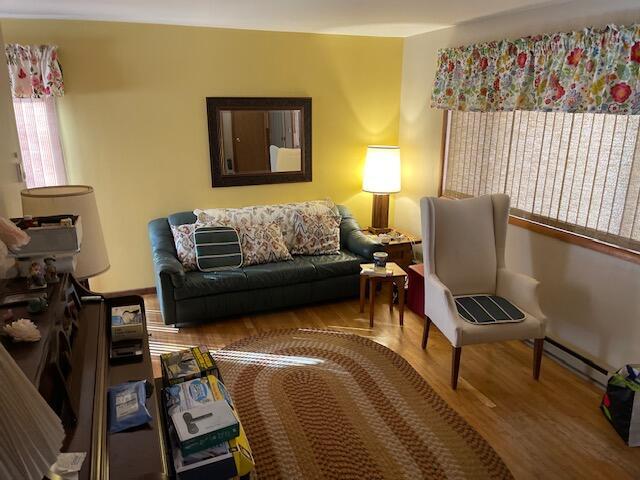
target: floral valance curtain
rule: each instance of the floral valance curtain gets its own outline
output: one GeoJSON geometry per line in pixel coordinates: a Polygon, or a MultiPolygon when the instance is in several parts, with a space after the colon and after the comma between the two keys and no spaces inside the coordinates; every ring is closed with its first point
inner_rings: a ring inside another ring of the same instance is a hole
{"type": "Polygon", "coordinates": [[[9,71],[9,77],[12,95],[17,98],[40,98],[50,96],[64,96],[64,86],[61,67],[58,61],[57,46],[45,45],[24,46],[16,44],[6,44],[5,49],[9,71]]]}
{"type": "Polygon", "coordinates": [[[432,108],[484,112],[522,110],[640,114],[640,24],[624,27],[610,25],[603,29],[590,28],[580,31],[499,41],[440,50],[436,75],[432,95],[432,108]]]}

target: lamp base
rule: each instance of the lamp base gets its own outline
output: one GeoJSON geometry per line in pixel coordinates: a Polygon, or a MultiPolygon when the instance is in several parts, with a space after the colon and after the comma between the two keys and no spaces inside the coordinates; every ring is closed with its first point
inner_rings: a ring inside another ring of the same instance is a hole
{"type": "Polygon", "coordinates": [[[386,233],[391,230],[388,226],[389,196],[389,194],[374,194],[373,197],[372,218],[371,225],[368,230],[375,234],[386,233]]]}

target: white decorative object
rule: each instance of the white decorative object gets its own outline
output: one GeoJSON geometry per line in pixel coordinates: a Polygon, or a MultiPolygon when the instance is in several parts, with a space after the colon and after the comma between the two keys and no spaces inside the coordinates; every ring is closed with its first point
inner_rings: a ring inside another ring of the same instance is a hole
{"type": "Polygon", "coordinates": [[[30,237],[13,223],[5,218],[0,217],[0,278],[9,278],[17,273],[14,268],[15,260],[9,257],[8,249],[17,250],[29,243],[30,237]]]}
{"type": "Polygon", "coordinates": [[[4,330],[8,335],[12,337],[14,341],[35,342],[40,340],[41,334],[36,325],[30,320],[22,318],[4,326],[4,330]]]}
{"type": "Polygon", "coordinates": [[[0,479],[17,479],[40,480],[56,460],[61,449],[64,437],[64,431],[61,421],[1,344],[0,346],[0,416],[0,479]]]}

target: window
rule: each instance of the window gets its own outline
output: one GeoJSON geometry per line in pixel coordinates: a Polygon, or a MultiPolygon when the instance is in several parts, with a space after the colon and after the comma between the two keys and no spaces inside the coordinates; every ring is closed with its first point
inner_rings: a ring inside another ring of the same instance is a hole
{"type": "Polygon", "coordinates": [[[28,188],[66,184],[67,180],[58,128],[58,122],[55,99],[51,97],[34,99],[30,98],[14,98],[13,103],[26,184],[28,188]]]}
{"type": "Polygon", "coordinates": [[[636,252],[640,252],[640,147],[639,136],[640,116],[605,114],[521,111],[484,113],[452,111],[447,114],[447,131],[443,180],[443,195],[460,198],[491,193],[507,193],[511,198],[511,215],[570,232],[636,252]]]}

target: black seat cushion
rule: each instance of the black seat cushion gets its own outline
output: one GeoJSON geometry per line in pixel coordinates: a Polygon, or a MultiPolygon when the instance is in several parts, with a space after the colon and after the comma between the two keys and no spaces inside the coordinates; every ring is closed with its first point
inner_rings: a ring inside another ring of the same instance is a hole
{"type": "Polygon", "coordinates": [[[332,254],[312,256],[305,256],[295,257],[303,259],[313,265],[317,272],[317,278],[322,279],[355,274],[359,274],[361,262],[365,261],[363,258],[347,250],[342,250],[337,254],[332,254]]]}
{"type": "Polygon", "coordinates": [[[492,295],[475,295],[473,296],[461,296],[455,298],[456,306],[460,317],[469,322],[475,324],[489,324],[519,322],[525,319],[525,314],[505,298],[492,295]]]}

